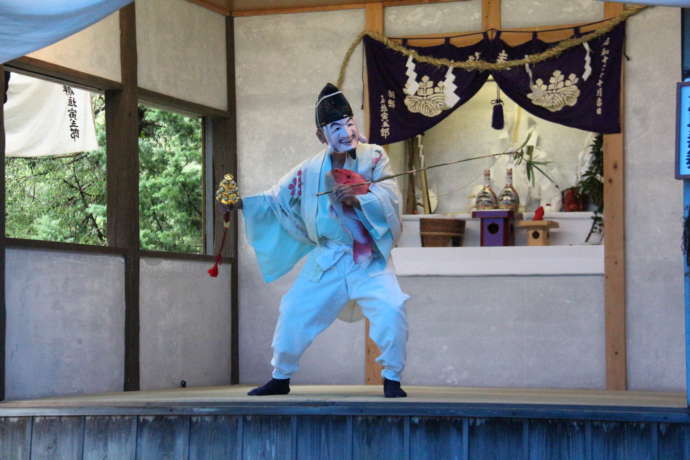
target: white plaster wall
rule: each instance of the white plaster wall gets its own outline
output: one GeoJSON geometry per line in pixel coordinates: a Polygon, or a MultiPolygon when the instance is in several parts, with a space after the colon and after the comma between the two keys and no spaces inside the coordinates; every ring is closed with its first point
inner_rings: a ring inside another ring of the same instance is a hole
{"type": "MultiPolygon", "coordinates": [[[[294,165],[318,152],[322,147],[314,136],[314,105],[319,92],[326,82],[337,80],[340,64],[349,46],[364,27],[363,9],[327,12],[235,18],[235,26],[238,129],[239,183],[244,195],[259,192],[271,186],[294,165]]],[[[258,383],[270,378],[271,340],[281,296],[287,291],[297,273],[296,269],[279,281],[266,285],[261,278],[255,258],[241,231],[240,249],[240,382],[245,383],[258,383]]],[[[295,383],[344,384],[361,384],[363,380],[364,341],[362,323],[350,324],[337,321],[316,340],[303,356],[301,370],[293,377],[295,383]]],[[[352,57],[343,89],[361,126],[362,80],[362,55],[360,46],[352,57]]]]}
{"type": "Polygon", "coordinates": [[[230,381],[230,305],[231,300],[229,267],[222,264],[218,278],[210,278],[207,273],[210,263],[193,261],[175,261],[144,257],[141,261],[140,282],[140,308],[141,386],[142,390],[179,387],[181,380],[185,380],[188,386],[228,385],[230,381]]]}
{"type": "Polygon", "coordinates": [[[8,249],[6,255],[6,301],[7,309],[6,382],[7,399],[12,400],[64,395],[122,391],[124,380],[124,262],[121,257],[113,256],[19,249],[8,249]]]}
{"type": "Polygon", "coordinates": [[[605,388],[604,318],[601,300],[603,293],[603,276],[564,276],[542,277],[486,276],[482,277],[400,277],[401,286],[411,297],[407,304],[409,326],[408,363],[403,378],[405,383],[417,385],[520,387],[605,388]]]}
{"type": "Polygon", "coordinates": [[[481,0],[467,0],[463,1],[435,4],[386,7],[384,21],[386,35],[391,36],[422,35],[426,34],[443,33],[473,32],[481,30],[481,0]]]}
{"type": "MultiPolygon", "coordinates": [[[[601,388],[604,383],[603,294],[600,277],[458,278],[420,278],[401,278],[402,287],[413,296],[408,306],[411,335],[406,382],[431,384],[552,386],[601,388]]],[[[684,388],[684,361],[680,225],[682,208],[680,183],[673,179],[675,111],[674,85],[680,78],[680,9],[658,7],[629,21],[627,52],[632,60],[626,63],[626,187],[628,351],[630,389],[677,390],[684,388]]],[[[265,189],[291,166],[320,148],[313,138],[313,100],[324,82],[337,77],[337,67],[351,39],[363,28],[362,12],[354,11],[236,19],[238,126],[241,185],[245,194],[265,189]],[[279,64],[271,69],[270,59],[279,64]]],[[[240,251],[241,380],[246,383],[266,380],[270,371],[270,342],[280,296],[289,288],[295,273],[269,286],[262,282],[251,250],[242,239],[240,251]]],[[[305,383],[362,383],[363,340],[361,326],[336,323],[308,351],[295,381],[305,383]]],[[[597,1],[504,0],[504,27],[566,23],[601,19],[603,6],[597,1]]],[[[346,93],[352,102],[360,96],[361,55],[355,56],[349,69],[346,93]]],[[[386,18],[387,34],[436,33],[433,25],[396,30],[392,19],[386,18]]],[[[424,8],[442,8],[441,3],[424,8]]]]}
{"type": "Polygon", "coordinates": [[[683,271],[681,249],[682,183],[674,179],[675,131],[675,83],[681,79],[681,13],[679,8],[661,8],[657,7],[631,19],[627,32],[628,38],[626,50],[631,59],[626,65],[626,108],[625,121],[626,187],[626,240],[628,377],[630,389],[679,390],[685,387],[683,323],[683,271]]]}
{"type": "Polygon", "coordinates": [[[227,90],[225,17],[185,0],[144,0],[135,2],[136,10],[138,62],[138,82],[140,87],[185,100],[224,110],[227,109],[227,90]]]}
{"type": "Polygon", "coordinates": [[[62,66],[115,81],[121,81],[120,60],[120,42],[119,13],[115,12],[89,27],[52,45],[29,54],[28,56],[62,66]]]}
{"type": "Polygon", "coordinates": [[[603,18],[603,2],[599,0],[501,0],[502,29],[506,29],[535,26],[571,24],[599,21],[603,18]]]}

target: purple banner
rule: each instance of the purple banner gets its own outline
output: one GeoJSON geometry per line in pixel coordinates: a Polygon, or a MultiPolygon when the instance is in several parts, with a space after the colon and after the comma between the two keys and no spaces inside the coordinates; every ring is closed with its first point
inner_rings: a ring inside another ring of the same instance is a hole
{"type": "MultiPolygon", "coordinates": [[[[491,74],[503,92],[524,109],[538,117],[567,126],[600,133],[620,133],[620,80],[625,26],[623,22],[608,33],[588,42],[569,49],[556,57],[536,64],[519,66],[503,71],[492,72],[468,71],[435,66],[418,62],[386,47],[381,43],[369,37],[364,38],[371,112],[370,125],[370,141],[379,144],[387,144],[407,139],[424,132],[441,121],[477,93],[491,74]]],[[[448,43],[432,47],[410,47],[422,55],[461,61],[483,60],[493,62],[521,59],[527,55],[540,53],[558,44],[544,42],[535,37],[522,45],[511,47],[501,40],[499,34],[491,40],[485,35],[477,44],[466,47],[457,47],[448,43]]]]}

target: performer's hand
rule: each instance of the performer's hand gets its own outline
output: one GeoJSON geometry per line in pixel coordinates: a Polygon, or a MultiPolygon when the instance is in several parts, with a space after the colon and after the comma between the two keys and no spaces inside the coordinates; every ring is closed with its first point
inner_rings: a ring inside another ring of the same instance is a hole
{"type": "Polygon", "coordinates": [[[359,207],[359,201],[357,197],[353,192],[353,187],[346,185],[336,184],[334,190],[335,199],[339,201],[343,204],[349,206],[359,207]]]}

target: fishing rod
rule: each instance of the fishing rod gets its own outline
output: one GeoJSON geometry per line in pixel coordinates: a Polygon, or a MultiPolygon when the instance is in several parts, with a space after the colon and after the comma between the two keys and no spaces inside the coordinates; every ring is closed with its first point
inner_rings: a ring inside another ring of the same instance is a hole
{"type": "MultiPolygon", "coordinates": [[[[511,155],[517,166],[524,160],[526,167],[528,180],[533,181],[534,176],[532,168],[538,171],[554,184],[555,187],[560,190],[558,185],[540,166],[548,163],[544,161],[535,161],[531,159],[533,150],[533,146],[526,146],[531,135],[531,132],[520,147],[515,150],[492,154],[480,155],[453,161],[441,163],[422,168],[411,169],[400,173],[385,176],[374,180],[345,185],[349,188],[364,185],[368,185],[399,177],[404,175],[413,174],[435,168],[457,164],[465,162],[502,156],[511,155]],[[527,153],[527,159],[524,158],[527,153]],[[522,149],[526,148],[526,152],[522,149]]],[[[317,193],[316,197],[333,193],[333,190],[317,193]]]]}

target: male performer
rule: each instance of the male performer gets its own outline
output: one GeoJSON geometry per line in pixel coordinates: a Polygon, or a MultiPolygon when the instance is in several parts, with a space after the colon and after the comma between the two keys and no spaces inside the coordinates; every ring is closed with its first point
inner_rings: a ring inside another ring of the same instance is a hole
{"type": "Polygon", "coordinates": [[[288,394],[290,376],[297,370],[300,357],[316,336],[332,323],[351,300],[356,301],[371,324],[370,335],[382,352],[377,361],[383,365],[384,397],[405,397],[406,393],[400,388],[400,377],[405,364],[407,325],[404,304],[409,297],[402,292],[389,263],[390,253],[401,233],[398,189],[394,179],[373,183],[368,188],[342,186],[332,172],[343,175],[342,169],[354,171],[367,180],[374,180],[391,174],[388,157],[380,146],[361,143],[351,107],[340,90],[329,82],[320,93],[316,105],[317,136],[328,148],[298,165],[267,192],[242,199],[238,207],[243,209],[248,239],[254,248],[265,282],[271,282],[289,271],[306,254],[307,261],[294,284],[281,300],[280,313],[273,338],[272,379],[264,385],[251,390],[248,395],[288,394]],[[331,189],[334,193],[316,196],[331,189]]]}

